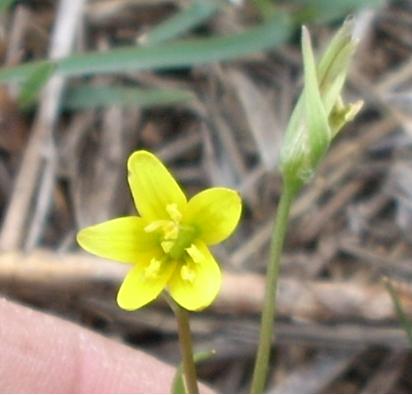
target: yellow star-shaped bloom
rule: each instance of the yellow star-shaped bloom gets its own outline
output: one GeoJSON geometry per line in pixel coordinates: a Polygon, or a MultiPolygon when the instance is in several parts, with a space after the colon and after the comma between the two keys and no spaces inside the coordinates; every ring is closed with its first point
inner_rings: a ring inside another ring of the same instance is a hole
{"type": "Polygon", "coordinates": [[[210,188],[199,193],[188,201],[186,197],[173,177],[156,156],[146,151],[136,151],[128,158],[128,180],[135,204],[140,216],[133,216],[118,218],[82,229],[77,236],[77,240],[81,247],[93,254],[133,265],[123,281],[117,296],[117,301],[120,307],[126,310],[135,310],[155,299],[165,289],[180,306],[192,311],[200,310],[210,305],[216,297],[221,285],[221,273],[219,267],[207,246],[219,243],[225,239],[232,233],[239,221],[241,210],[241,201],[237,191],[225,188],[210,188]]]}

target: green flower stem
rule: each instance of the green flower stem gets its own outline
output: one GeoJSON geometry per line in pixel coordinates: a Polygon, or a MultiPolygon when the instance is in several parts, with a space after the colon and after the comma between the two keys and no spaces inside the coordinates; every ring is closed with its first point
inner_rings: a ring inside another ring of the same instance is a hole
{"type": "Polygon", "coordinates": [[[194,361],[193,352],[191,333],[189,321],[189,315],[187,311],[175,303],[169,296],[165,294],[167,301],[171,307],[176,317],[177,322],[181,357],[182,358],[183,374],[187,393],[199,393],[196,370],[194,361]]]}
{"type": "Polygon", "coordinates": [[[276,299],[280,262],[288,221],[291,205],[296,194],[296,190],[284,186],[278,207],[271,242],[269,263],[267,267],[264,303],[261,318],[260,336],[258,349],[255,364],[251,389],[251,393],[262,393],[266,384],[272,339],[274,332],[274,322],[276,311],[276,299]]]}

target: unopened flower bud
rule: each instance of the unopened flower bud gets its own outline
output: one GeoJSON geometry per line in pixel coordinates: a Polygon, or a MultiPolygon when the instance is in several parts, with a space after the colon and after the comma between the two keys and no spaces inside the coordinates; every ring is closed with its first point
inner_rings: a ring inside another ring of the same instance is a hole
{"type": "Polygon", "coordinates": [[[303,91],[292,113],[286,132],[281,151],[281,170],[286,186],[297,191],[302,186],[310,179],[328,149],[330,143],[342,127],[356,116],[362,106],[362,102],[357,102],[353,104],[344,104],[341,97],[341,93],[345,80],[350,61],[356,47],[356,43],[352,36],[352,21],[347,21],[335,35],[318,64],[315,63],[309,32],[304,26],[302,30],[302,48],[304,68],[304,86],[303,91]]]}

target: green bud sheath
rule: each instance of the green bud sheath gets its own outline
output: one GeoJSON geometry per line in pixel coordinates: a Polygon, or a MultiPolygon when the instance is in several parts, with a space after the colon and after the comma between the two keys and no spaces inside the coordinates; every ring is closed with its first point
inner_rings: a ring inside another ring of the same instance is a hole
{"type": "Polygon", "coordinates": [[[352,38],[352,21],[347,21],[333,38],[317,66],[314,57],[309,32],[304,26],[302,30],[302,48],[304,68],[304,88],[292,114],[287,128],[281,151],[281,170],[286,186],[296,191],[309,181],[328,149],[330,143],[339,130],[357,114],[362,106],[361,102],[345,105],[341,98],[341,94],[350,61],[356,47],[356,43],[352,38]]]}

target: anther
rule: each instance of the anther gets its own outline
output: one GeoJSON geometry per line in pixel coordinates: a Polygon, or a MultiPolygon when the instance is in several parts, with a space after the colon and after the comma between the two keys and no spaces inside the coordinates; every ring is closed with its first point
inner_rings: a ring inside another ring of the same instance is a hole
{"type": "Polygon", "coordinates": [[[196,277],[196,275],[195,271],[190,268],[188,264],[186,264],[181,267],[180,272],[181,278],[185,281],[192,283],[193,283],[196,277]]]}
{"type": "Polygon", "coordinates": [[[164,241],[160,243],[163,250],[166,254],[170,252],[170,251],[173,247],[175,243],[174,241],[164,241]]]}
{"type": "Polygon", "coordinates": [[[153,278],[157,277],[162,263],[161,261],[155,258],[152,258],[148,267],[146,268],[145,269],[144,274],[146,278],[153,278]]]}
{"type": "Polygon", "coordinates": [[[166,210],[170,217],[175,223],[179,223],[180,222],[182,218],[182,214],[180,212],[176,203],[171,203],[173,204],[169,204],[166,206],[166,210]]]}
{"type": "Polygon", "coordinates": [[[156,221],[152,222],[149,224],[145,226],[144,231],[147,233],[151,233],[159,229],[164,226],[164,222],[166,221],[161,220],[160,221],[156,221]]]}
{"type": "Polygon", "coordinates": [[[205,258],[203,254],[199,249],[198,247],[197,247],[193,244],[191,244],[191,246],[187,248],[186,247],[186,251],[195,263],[199,263],[203,261],[205,258]]]}
{"type": "Polygon", "coordinates": [[[167,240],[173,240],[177,239],[179,231],[179,227],[173,222],[171,221],[167,221],[167,225],[166,223],[162,228],[162,229],[164,233],[164,238],[167,240]]]}

